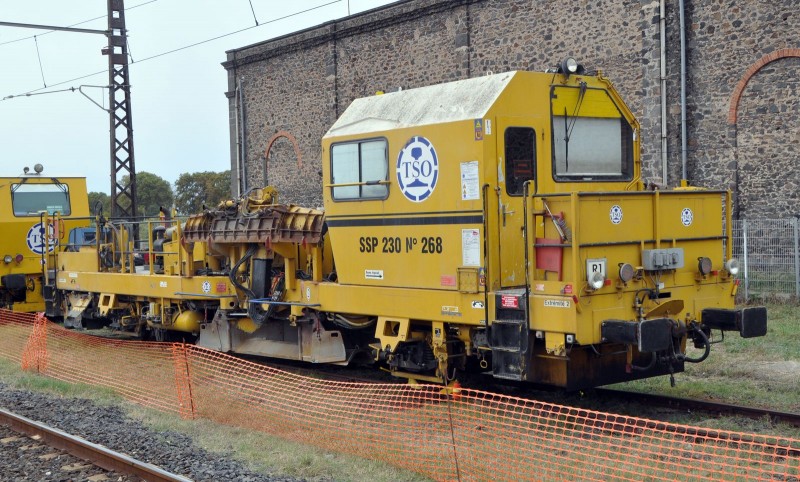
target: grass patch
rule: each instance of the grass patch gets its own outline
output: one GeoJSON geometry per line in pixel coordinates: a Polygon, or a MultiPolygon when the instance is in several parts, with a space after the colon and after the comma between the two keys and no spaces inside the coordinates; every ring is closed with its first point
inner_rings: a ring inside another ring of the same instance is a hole
{"type": "MultiPolygon", "coordinates": [[[[759,407],[781,411],[800,413],[800,319],[800,307],[796,304],[773,304],[768,305],[768,334],[764,337],[745,339],[732,332],[725,337],[724,343],[712,345],[712,350],[708,360],[698,364],[686,364],[686,372],[676,375],[676,387],[670,387],[669,377],[659,377],[618,384],[612,387],[627,390],[709,400],[733,404],[759,407]]],[[[694,420],[691,416],[685,423],[732,430],[761,432],[770,431],[769,422],[735,418],[694,420]]],[[[773,433],[796,438],[800,437],[800,428],[778,425],[773,433]]]]}
{"type": "Polygon", "coordinates": [[[113,390],[79,383],[70,383],[29,372],[22,371],[18,365],[7,360],[0,358],[0,380],[14,388],[44,393],[61,397],[67,397],[88,398],[100,404],[107,404],[120,402],[123,400],[113,390]]]}
{"type": "Polygon", "coordinates": [[[133,417],[140,420],[154,430],[182,432],[193,438],[198,445],[212,452],[224,454],[231,454],[253,470],[267,474],[286,475],[314,480],[360,481],[367,480],[382,482],[397,481],[424,481],[428,479],[420,475],[398,469],[383,463],[325,451],[321,449],[289,441],[262,433],[218,424],[207,420],[188,421],[152,410],[132,405],[127,411],[133,417]]]}

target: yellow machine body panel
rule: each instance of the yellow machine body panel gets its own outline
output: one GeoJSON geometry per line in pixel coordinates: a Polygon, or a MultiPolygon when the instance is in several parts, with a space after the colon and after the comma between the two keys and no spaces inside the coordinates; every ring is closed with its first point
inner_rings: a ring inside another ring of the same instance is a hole
{"type": "MultiPolygon", "coordinates": [[[[631,309],[636,291],[657,287],[670,295],[663,298],[684,300],[703,299],[703,303],[686,304],[680,311],[670,313],[677,318],[701,319],[701,310],[708,307],[731,308],[735,305],[732,291],[734,280],[721,269],[726,258],[721,245],[725,237],[721,224],[702,221],[723,218],[723,208],[726,204],[726,193],[717,191],[652,191],[568,196],[542,196],[551,211],[573,213],[574,221],[567,222],[572,237],[570,245],[563,248],[563,281],[559,283],[538,281],[553,278],[552,274],[535,269],[533,295],[541,300],[533,302],[534,314],[531,319],[531,329],[575,334],[577,341],[584,344],[600,343],[602,339],[596,314],[616,312],[616,319],[633,319],[637,314],[631,309]],[[670,250],[664,254],[679,253],[682,266],[661,274],[643,275],[627,282],[619,280],[619,266],[626,263],[641,270],[643,253],[660,249],[670,250]],[[601,269],[608,283],[597,290],[588,287],[588,277],[592,269],[601,269]],[[703,276],[698,269],[699,258],[708,258],[716,269],[703,276]],[[556,299],[552,295],[564,296],[565,291],[564,303],[552,303],[548,311],[543,305],[544,300],[556,299]]],[[[546,238],[558,238],[554,225],[548,218],[540,223],[546,238]]]]}
{"type": "MultiPolygon", "coordinates": [[[[421,133],[418,127],[375,133],[373,142],[385,149],[383,156],[396,161],[399,155],[412,159],[398,167],[396,162],[389,162],[383,169],[407,171],[411,177],[416,171],[430,173],[435,179],[435,189],[429,194],[422,188],[416,188],[422,201],[413,201],[399,193],[396,181],[372,187],[385,188],[385,198],[367,201],[348,199],[333,201],[333,197],[350,186],[325,189],[326,215],[335,260],[348,260],[336,266],[341,284],[353,285],[457,291],[458,267],[479,267],[482,263],[482,204],[477,193],[465,193],[461,180],[462,171],[474,177],[474,183],[478,182],[480,161],[484,156],[484,143],[446,143],[442,141],[474,127],[472,119],[431,126],[423,131],[425,138],[418,137],[421,133]],[[412,154],[426,148],[425,159],[415,160],[412,154]]],[[[351,145],[344,139],[332,145],[334,153],[351,145]]],[[[331,146],[325,145],[324,155],[330,152],[331,146]]]]}
{"type": "MultiPolygon", "coordinates": [[[[64,290],[114,294],[129,294],[134,293],[143,298],[162,299],[189,299],[203,297],[222,299],[236,299],[236,294],[227,277],[219,277],[199,276],[191,278],[144,272],[133,275],[126,273],[84,272],[67,270],[60,272],[57,282],[57,287],[64,290]]],[[[71,265],[65,262],[65,267],[69,268],[71,265]]]]}

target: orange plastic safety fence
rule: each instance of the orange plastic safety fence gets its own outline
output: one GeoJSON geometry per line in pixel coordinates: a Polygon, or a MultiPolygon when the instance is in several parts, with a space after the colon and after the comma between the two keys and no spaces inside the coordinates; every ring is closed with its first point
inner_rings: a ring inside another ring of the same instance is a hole
{"type": "Polygon", "coordinates": [[[48,327],[42,331],[37,330],[33,315],[21,315],[0,309],[0,356],[19,362],[23,367],[31,355],[23,355],[21,348],[26,347],[25,353],[33,353],[37,347],[46,347],[46,354],[38,353],[36,360],[46,359],[46,364],[39,363],[36,367],[40,373],[65,382],[85,384],[109,389],[123,397],[142,405],[168,412],[180,413],[180,405],[176,389],[175,368],[171,344],[123,341],[91,336],[46,322],[48,327]],[[38,338],[42,332],[46,333],[46,342],[38,338]]]}
{"type": "Polygon", "coordinates": [[[800,477],[800,440],[723,431],[706,432],[691,427],[585,410],[467,389],[445,394],[440,387],[335,382],[300,376],[191,345],[115,341],[87,336],[50,325],[46,332],[46,344],[39,343],[33,321],[0,310],[0,356],[22,363],[25,346],[45,347],[47,363],[42,373],[55,378],[107,387],[136,402],[190,418],[198,417],[273,434],[284,438],[381,461],[421,473],[437,480],[796,480],[800,477]]]}
{"type": "Polygon", "coordinates": [[[29,345],[29,340],[31,337],[35,320],[35,316],[28,313],[18,313],[3,309],[0,309],[0,357],[16,363],[23,364],[23,358],[29,345]]]}
{"type": "Polygon", "coordinates": [[[172,347],[172,356],[174,367],[175,384],[176,392],[179,404],[179,412],[182,418],[194,419],[196,415],[194,408],[193,396],[191,386],[191,374],[188,359],[186,344],[174,344],[172,347]]]}
{"type": "Polygon", "coordinates": [[[35,316],[32,331],[23,351],[21,366],[23,370],[34,370],[40,372],[46,371],[47,365],[47,326],[48,322],[43,313],[40,313],[35,316]]]}

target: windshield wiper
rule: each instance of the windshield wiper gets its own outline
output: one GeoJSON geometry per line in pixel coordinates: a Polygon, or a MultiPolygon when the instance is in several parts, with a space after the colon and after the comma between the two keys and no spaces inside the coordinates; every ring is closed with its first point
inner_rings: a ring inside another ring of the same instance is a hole
{"type": "Polygon", "coordinates": [[[565,172],[568,172],[569,168],[568,157],[569,147],[569,143],[577,118],[581,106],[584,99],[585,93],[588,85],[582,81],[579,84],[579,94],[572,117],[572,122],[570,125],[566,105],[564,109],[565,131],[565,135],[564,139],[565,143],[565,172]]]}

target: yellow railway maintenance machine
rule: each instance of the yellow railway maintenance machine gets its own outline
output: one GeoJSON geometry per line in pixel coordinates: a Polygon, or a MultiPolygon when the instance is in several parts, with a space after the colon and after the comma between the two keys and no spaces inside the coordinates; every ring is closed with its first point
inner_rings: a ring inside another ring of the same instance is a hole
{"type": "Polygon", "coordinates": [[[54,283],[54,258],[56,253],[68,247],[66,236],[69,230],[84,223],[89,214],[88,199],[85,178],[71,177],[51,177],[43,173],[43,166],[36,164],[32,173],[26,166],[22,175],[15,177],[0,177],[0,224],[2,228],[0,239],[0,254],[3,258],[0,264],[0,307],[20,312],[43,312],[46,308],[46,301],[52,301],[54,283]],[[59,221],[53,222],[52,215],[58,215],[59,221]],[[83,218],[80,222],[74,218],[83,218]]]}
{"type": "Polygon", "coordinates": [[[89,288],[104,314],[121,313],[167,329],[181,316],[191,319],[200,345],[224,351],[341,364],[359,357],[378,361],[399,377],[447,383],[466,371],[487,372],[500,379],[532,382],[574,389],[682,371],[686,362],[703,361],[720,331],[737,330],[744,338],[766,334],[767,311],[760,307],[734,309],[738,264],[732,257],[729,192],[694,189],[646,190],[641,175],[637,122],[607,79],[587,74],[572,59],[552,73],[509,72],[355,100],[322,139],[324,212],[275,203],[273,190],[258,190],[189,219],[170,233],[160,249],[164,265],[136,282],[107,283],[101,273],[70,272],[70,262],[59,276],[75,301],[89,288]]]}
{"type": "Polygon", "coordinates": [[[554,73],[510,72],[356,100],[330,129],[323,142],[324,200],[338,283],[317,285],[321,310],[377,316],[378,355],[394,372],[427,373],[444,380],[474,360],[497,378],[535,382],[574,389],[682,371],[685,362],[701,361],[709,354],[712,329],[737,330],[745,337],[766,335],[765,308],[734,309],[738,264],[732,257],[729,192],[683,189],[647,192],[641,178],[637,122],[607,78],[584,74],[581,66],[569,59],[554,73]],[[700,350],[687,353],[687,339],[700,350]]]}

